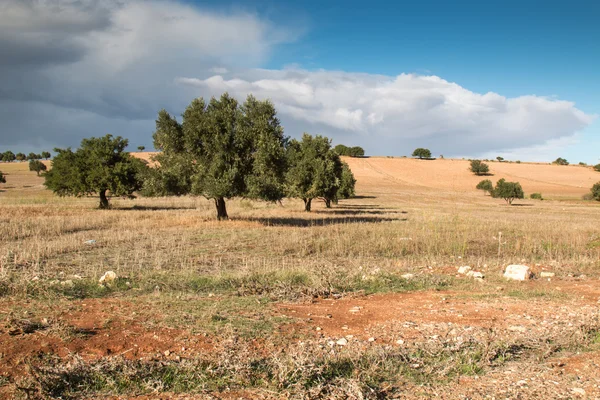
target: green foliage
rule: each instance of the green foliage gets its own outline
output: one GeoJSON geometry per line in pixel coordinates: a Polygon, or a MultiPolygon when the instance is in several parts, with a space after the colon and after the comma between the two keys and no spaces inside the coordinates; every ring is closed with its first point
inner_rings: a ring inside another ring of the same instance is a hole
{"type": "Polygon", "coordinates": [[[310,211],[312,199],[322,197],[328,205],[334,200],[338,190],[343,167],[338,154],[332,149],[329,138],[318,135],[314,137],[305,133],[301,141],[293,140],[289,143],[288,152],[288,164],[289,168],[286,175],[286,190],[287,196],[302,199],[305,204],[305,211],[310,211]]]}
{"type": "Polygon", "coordinates": [[[431,152],[429,149],[421,148],[416,148],[412,154],[413,157],[417,157],[420,159],[427,159],[431,158],[431,152]]]}
{"type": "Polygon", "coordinates": [[[524,199],[524,193],[520,183],[516,182],[508,182],[503,178],[496,183],[496,186],[492,192],[492,196],[496,198],[501,198],[505,200],[509,205],[516,199],[524,199]]]}
{"type": "Polygon", "coordinates": [[[38,160],[42,158],[41,155],[31,152],[30,152],[27,157],[28,160],[38,160]]]}
{"type": "Polygon", "coordinates": [[[481,181],[477,184],[476,189],[480,190],[484,190],[483,191],[491,194],[493,190],[493,185],[491,181],[492,180],[487,179],[481,181]]]}
{"type": "Polygon", "coordinates": [[[531,195],[530,193],[530,198],[532,199],[543,200],[543,197],[541,193],[532,193],[531,195]]]}
{"type": "Polygon", "coordinates": [[[562,165],[569,165],[569,163],[566,159],[559,157],[553,163],[553,164],[562,165]]]}
{"type": "Polygon", "coordinates": [[[16,160],[22,162],[20,161],[24,161],[28,158],[27,157],[23,152],[22,154],[21,152],[16,154],[16,160]]]}
{"type": "Polygon", "coordinates": [[[479,176],[481,175],[485,175],[489,173],[489,166],[485,163],[484,163],[480,160],[471,160],[470,165],[470,171],[479,176]]]}
{"type": "Polygon", "coordinates": [[[584,162],[579,162],[578,165],[582,166],[586,166],[588,165],[584,162]]]}
{"type": "Polygon", "coordinates": [[[342,199],[346,199],[351,198],[355,196],[355,188],[356,180],[348,164],[342,161],[342,173],[340,181],[340,185],[337,192],[337,197],[342,199]]]}
{"type": "Polygon", "coordinates": [[[29,170],[31,171],[35,171],[39,177],[40,173],[41,172],[48,170],[47,169],[46,165],[40,161],[38,160],[30,160],[29,165],[29,170]]]}
{"type": "Polygon", "coordinates": [[[596,164],[593,168],[595,169],[593,170],[600,172],[600,164],[596,164]]]}
{"type": "Polygon", "coordinates": [[[496,159],[500,162],[504,161],[504,158],[500,156],[497,156],[496,159]]]}
{"type": "Polygon", "coordinates": [[[143,192],[151,195],[189,194],[200,195],[215,201],[218,219],[228,219],[224,199],[242,197],[272,201],[280,200],[284,196],[285,148],[287,141],[271,101],[259,101],[250,95],[242,106],[225,92],[220,99],[212,98],[208,104],[201,98],[193,100],[183,114],[183,123],[179,123],[164,110],[159,112],[154,135],[154,147],[162,153],[154,158],[160,165],[150,173],[143,192]]]}
{"type": "Polygon", "coordinates": [[[16,158],[15,154],[11,151],[10,150],[5,152],[2,155],[2,161],[7,162],[11,162],[15,160],[16,158]]]}
{"type": "Polygon", "coordinates": [[[41,154],[41,158],[43,158],[47,160],[51,157],[51,153],[47,151],[43,151],[41,154]]]}
{"type": "Polygon", "coordinates": [[[336,151],[339,155],[343,156],[358,157],[363,157],[365,153],[364,149],[362,147],[356,146],[352,147],[348,147],[342,144],[338,144],[340,145],[335,146],[334,151],[336,151]]]}
{"type": "Polygon", "coordinates": [[[591,195],[594,200],[600,201],[600,182],[595,183],[591,189],[591,195]]]}
{"type": "Polygon", "coordinates": [[[6,179],[1,170],[0,172],[0,183],[6,183],[6,179]]]}
{"type": "Polygon", "coordinates": [[[143,152],[145,150],[145,146],[138,146],[137,149],[139,152],[143,152]]]}
{"type": "Polygon", "coordinates": [[[79,149],[74,152],[70,149],[55,149],[56,155],[53,161],[52,169],[44,175],[46,180],[44,185],[60,196],[80,196],[98,194],[100,198],[100,208],[108,208],[109,204],[107,196],[107,191],[112,196],[134,198],[133,193],[141,188],[141,177],[146,167],[144,162],[131,156],[125,149],[129,141],[119,136],[115,138],[110,134],[100,138],[83,139],[79,149]]]}

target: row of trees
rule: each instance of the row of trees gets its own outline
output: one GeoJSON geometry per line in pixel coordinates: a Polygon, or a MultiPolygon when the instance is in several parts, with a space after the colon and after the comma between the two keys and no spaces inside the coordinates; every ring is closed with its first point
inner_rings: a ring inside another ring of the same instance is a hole
{"type": "Polygon", "coordinates": [[[524,193],[522,188],[519,182],[508,182],[503,178],[498,180],[494,188],[492,181],[488,179],[480,181],[475,188],[481,190],[490,194],[494,198],[501,198],[505,200],[507,204],[511,205],[515,199],[524,199],[524,193]]]}
{"type": "Polygon", "coordinates": [[[21,161],[32,160],[39,160],[43,159],[48,160],[51,156],[51,152],[43,151],[40,155],[32,152],[27,155],[23,153],[18,153],[16,154],[9,150],[4,152],[0,154],[0,159],[5,162],[21,161]]]}
{"type": "Polygon", "coordinates": [[[334,149],[338,154],[342,156],[358,157],[362,157],[366,154],[363,148],[359,146],[349,147],[342,144],[338,144],[340,145],[336,145],[334,149]]]}
{"type": "Polygon", "coordinates": [[[156,166],[151,168],[125,151],[127,140],[109,135],[102,138],[83,139],[79,150],[57,149],[52,169],[44,175],[46,186],[60,196],[71,195],[79,196],[99,194],[101,209],[109,206],[108,195],[130,197],[137,191],[146,196],[191,195],[202,196],[214,201],[218,219],[227,219],[226,200],[236,197],[278,202],[285,197],[301,198],[304,202],[306,211],[310,211],[312,200],[321,198],[328,208],[340,198],[347,198],[354,195],[355,180],[347,164],[341,161],[339,154],[331,146],[331,141],[326,137],[304,134],[301,140],[290,139],[284,135],[274,107],[269,101],[259,101],[250,95],[242,105],[225,93],[218,99],[213,98],[207,103],[201,98],[193,100],[183,113],[181,123],[164,110],[159,112],[154,135],[154,146],[159,152],[154,158],[156,166]]]}

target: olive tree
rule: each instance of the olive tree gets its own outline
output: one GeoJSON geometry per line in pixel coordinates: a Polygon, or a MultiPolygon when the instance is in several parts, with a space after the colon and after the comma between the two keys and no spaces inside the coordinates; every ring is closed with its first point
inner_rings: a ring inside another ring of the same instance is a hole
{"type": "Polygon", "coordinates": [[[524,199],[524,193],[520,183],[516,182],[508,182],[503,178],[497,182],[495,187],[491,194],[496,198],[500,198],[504,199],[510,206],[515,199],[524,199]]]}
{"type": "Polygon", "coordinates": [[[476,189],[484,191],[484,195],[485,193],[489,193],[491,194],[494,188],[493,187],[492,181],[488,179],[486,179],[481,181],[476,185],[476,189]]]}
{"type": "Polygon", "coordinates": [[[418,148],[414,150],[412,154],[413,157],[418,157],[419,159],[423,159],[423,158],[427,159],[431,158],[431,152],[429,149],[423,148],[418,148]]]}
{"type": "Polygon", "coordinates": [[[41,171],[42,172],[47,170],[47,166],[42,162],[38,160],[30,160],[29,165],[29,169],[30,171],[34,171],[38,174],[36,175],[39,176],[41,171]]]}
{"type": "Polygon", "coordinates": [[[83,139],[79,149],[73,152],[70,148],[53,150],[58,154],[54,157],[52,168],[45,175],[45,186],[59,196],[71,196],[98,195],[100,200],[99,205],[101,209],[109,208],[108,196],[134,198],[133,193],[139,190],[142,185],[141,177],[146,167],[144,162],[131,156],[125,149],[128,145],[128,141],[119,136],[106,135],[106,137],[83,139]]]}
{"type": "Polygon", "coordinates": [[[591,191],[591,195],[595,200],[600,201],[600,182],[598,182],[592,186],[591,191]]]}
{"type": "Polygon", "coordinates": [[[489,168],[488,164],[485,163],[480,160],[471,160],[470,165],[470,171],[474,173],[474,174],[478,176],[485,175],[489,173],[489,168]]]}
{"type": "Polygon", "coordinates": [[[149,195],[180,195],[189,194],[202,196],[214,201],[219,221],[227,218],[226,199],[240,197],[270,201],[280,200],[284,196],[285,148],[287,141],[273,105],[270,101],[260,101],[250,95],[242,105],[226,93],[218,99],[213,98],[207,103],[201,98],[193,100],[184,112],[181,124],[164,109],[159,112],[154,135],[154,147],[161,152],[155,159],[159,165],[150,171],[144,192],[149,195]]]}

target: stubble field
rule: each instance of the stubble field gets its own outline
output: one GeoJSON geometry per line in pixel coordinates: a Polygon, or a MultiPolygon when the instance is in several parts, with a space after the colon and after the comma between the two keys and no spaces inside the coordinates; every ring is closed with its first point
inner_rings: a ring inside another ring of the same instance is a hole
{"type": "Polygon", "coordinates": [[[580,200],[600,176],[588,167],[490,162],[491,180],[520,181],[526,193],[541,192],[546,200],[518,200],[512,208],[473,189],[482,178],[471,175],[465,160],[426,161],[397,158],[347,159],[357,179],[357,196],[326,210],[320,201],[308,215],[298,199],[270,204],[239,200],[228,201],[229,221],[217,223],[212,203],[197,197],[114,200],[112,210],[96,210],[96,198],[57,198],[43,188],[43,180],[27,170],[27,163],[0,163],[8,181],[0,186],[0,398],[462,398],[595,398],[600,396],[600,321],[597,316],[600,293],[600,203],[580,200]],[[537,277],[527,282],[507,282],[501,277],[505,266],[516,263],[530,265],[537,277]],[[107,271],[114,271],[118,278],[111,287],[100,287],[97,280],[107,271]],[[466,265],[486,276],[481,281],[457,273],[457,268],[466,265]],[[540,278],[540,272],[555,272],[554,278],[540,278]]]}

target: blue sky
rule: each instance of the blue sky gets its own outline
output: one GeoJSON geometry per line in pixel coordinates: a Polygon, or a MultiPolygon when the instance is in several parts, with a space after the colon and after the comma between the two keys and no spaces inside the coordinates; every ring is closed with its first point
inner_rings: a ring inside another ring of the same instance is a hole
{"type": "Polygon", "coordinates": [[[298,138],[303,131],[325,134],[338,143],[361,145],[374,155],[402,155],[421,145],[430,147],[435,155],[481,157],[500,154],[513,159],[550,161],[561,155],[572,162],[596,163],[599,157],[600,111],[600,2],[590,1],[312,1],[287,2],[260,0],[239,2],[182,0],[109,0],[105,2],[49,0],[51,7],[28,0],[6,0],[4,18],[0,14],[0,49],[15,56],[0,64],[0,116],[5,122],[0,131],[0,146],[35,150],[41,147],[76,146],[82,137],[111,133],[129,137],[132,144],[150,147],[154,115],[162,107],[178,116],[193,97],[217,95],[226,90],[242,100],[249,93],[274,100],[287,134],[298,138]]]}

